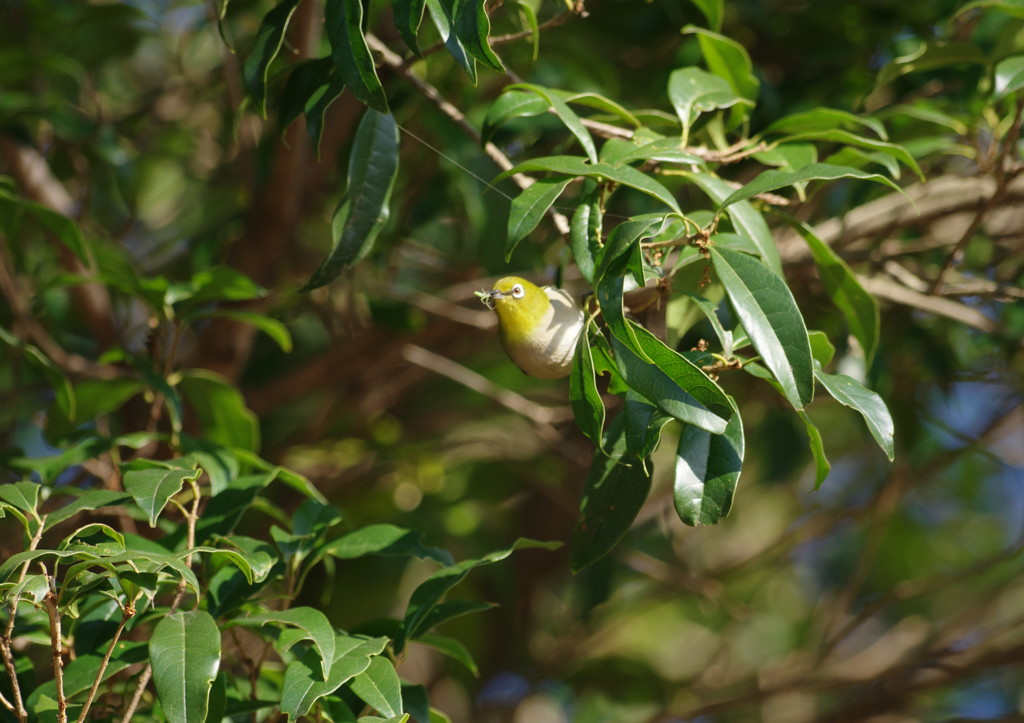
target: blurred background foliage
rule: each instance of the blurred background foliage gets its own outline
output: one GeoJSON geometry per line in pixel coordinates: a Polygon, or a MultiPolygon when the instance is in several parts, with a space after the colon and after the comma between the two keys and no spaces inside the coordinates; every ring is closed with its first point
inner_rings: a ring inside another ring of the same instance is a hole
{"type": "MultiPolygon", "coordinates": [[[[992,175],[992,138],[1004,137],[1021,95],[993,102],[991,63],[1024,50],[1020,4],[991,2],[953,18],[958,2],[727,0],[722,31],[749,51],[762,89],[750,126],[755,133],[782,115],[819,106],[876,114],[923,165],[930,184],[966,178],[923,217],[885,207],[886,189],[844,183],[788,211],[832,229],[825,236],[883,299],[882,338],[867,383],[882,394],[896,419],[897,462],[888,464],[853,412],[824,398],[810,407],[834,466],[822,489],[812,493],[814,470],[804,431],[767,384],[738,374],[722,381],[741,403],[748,445],[740,496],[730,517],[714,528],[684,528],[672,514],[670,462],[655,460],[655,488],[628,537],[611,555],[576,577],[568,574],[567,553],[532,550],[476,573],[454,594],[500,604],[496,610],[450,622],[445,630],[468,645],[480,675],[415,645],[399,672],[430,689],[431,702],[456,721],[885,720],[1017,719],[1024,711],[1024,586],[1021,581],[1024,516],[1023,191],[1019,183],[958,243],[976,215],[961,189],[992,175]],[[876,86],[877,74],[929,41],[969,41],[990,60],[924,67],[876,86]],[[956,245],[958,256],[941,289],[930,288],[956,245]]],[[[98,300],[67,253],[31,223],[19,224],[3,242],[3,261],[31,290],[26,309],[71,356],[92,360],[117,347],[167,357],[165,329],[153,327],[131,284],[161,277],[182,283],[219,264],[235,267],[271,292],[250,306],[287,324],[295,348],[286,353],[267,336],[229,319],[200,320],[178,342],[173,364],[215,370],[237,384],[258,420],[263,456],[309,476],[355,527],[385,521],[423,531],[427,541],[467,558],[507,545],[513,538],[569,539],[591,450],[571,422],[565,385],[527,379],[501,354],[490,314],[470,294],[511,269],[548,282],[566,253],[553,226],[544,223],[506,265],[502,258],[511,184],[485,185],[497,172],[477,143],[400,77],[380,71],[401,135],[401,164],[389,222],[370,257],[327,288],[295,294],[330,247],[330,215],[344,184],[345,158],[363,106],[346,94],[328,109],[318,160],[299,121],[279,128],[274,104],[291,61],[326,53],[316,1],[302,2],[270,81],[271,113],[263,120],[245,97],[240,70],[269,2],[0,0],[0,110],[5,194],[18,193],[74,218],[98,254],[120,259],[126,282],[98,300]],[[552,412],[552,422],[538,423],[408,357],[410,344],[435,353],[552,412]]],[[[670,109],[664,89],[672,69],[702,62],[696,39],[679,29],[704,18],[689,2],[595,0],[584,11],[542,31],[536,60],[529,37],[499,46],[505,65],[523,79],[552,87],[597,91],[632,108],[670,109]]],[[[402,609],[412,587],[429,573],[421,563],[373,558],[342,565],[310,584],[301,603],[319,606],[341,627],[402,609]]],[[[2,444],[37,454],[46,449],[38,421],[51,392],[37,368],[6,362],[0,368],[2,444]]],[[[477,126],[509,77],[482,69],[475,87],[450,57],[442,52],[410,67],[477,126]]],[[[786,273],[810,326],[844,337],[809,260],[779,231],[786,273]]],[[[566,136],[554,119],[503,127],[494,140],[513,160],[560,150],[566,136]]],[[[383,5],[374,4],[368,23],[391,48],[404,52],[383,5]]],[[[494,35],[522,29],[512,5],[493,12],[494,35]]],[[[548,0],[531,3],[542,22],[565,9],[548,0]]],[[[21,312],[7,297],[0,323],[15,329],[21,312]]],[[[941,198],[927,183],[915,199],[941,198]]]]}

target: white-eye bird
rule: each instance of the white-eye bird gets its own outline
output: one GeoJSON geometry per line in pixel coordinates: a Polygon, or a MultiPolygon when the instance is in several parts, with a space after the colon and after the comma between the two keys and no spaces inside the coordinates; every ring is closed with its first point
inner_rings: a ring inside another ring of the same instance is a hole
{"type": "Polygon", "coordinates": [[[479,293],[483,302],[497,313],[500,339],[509,357],[527,375],[544,379],[568,377],[577,342],[585,324],[585,314],[567,291],[548,287],[541,288],[522,278],[511,276],[497,280],[491,291],[479,293]]]}

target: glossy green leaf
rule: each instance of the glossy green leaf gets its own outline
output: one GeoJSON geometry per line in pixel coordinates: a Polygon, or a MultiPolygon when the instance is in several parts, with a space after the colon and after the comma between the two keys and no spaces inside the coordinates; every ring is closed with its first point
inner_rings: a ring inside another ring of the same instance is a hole
{"type": "Polygon", "coordinates": [[[595,453],[585,484],[581,504],[581,513],[570,540],[570,566],[573,572],[579,572],[605,555],[622,539],[634,521],[648,494],[651,482],[650,470],[644,461],[627,455],[624,418],[620,415],[611,422],[605,434],[603,448],[605,452],[595,453]]]}
{"type": "MultiPolygon", "coordinates": [[[[763,260],[781,276],[782,270],[781,260],[770,230],[762,215],[747,201],[739,201],[730,205],[728,214],[737,233],[748,237],[756,246],[763,260]]],[[[684,176],[698,187],[718,205],[731,195],[735,189],[721,179],[706,173],[693,173],[685,172],[684,176]]]]}
{"type": "Polygon", "coordinates": [[[195,314],[191,318],[217,317],[229,319],[253,326],[263,332],[275,342],[283,352],[290,353],[293,347],[291,335],[286,325],[280,321],[260,313],[236,309],[219,309],[215,311],[195,314]]]}
{"type": "Polygon", "coordinates": [[[735,412],[723,434],[712,434],[690,425],[685,425],[681,432],[676,452],[673,487],[673,496],[676,512],[684,523],[690,526],[715,524],[729,514],[741,472],[744,453],[744,435],[740,415],[735,412]]]}
{"type": "Polygon", "coordinates": [[[417,37],[423,14],[426,0],[391,0],[394,24],[406,46],[417,56],[422,56],[418,44],[417,37]]]}
{"type": "MultiPolygon", "coordinates": [[[[666,219],[665,215],[656,213],[635,216],[619,223],[610,233],[600,257],[599,265],[596,275],[598,279],[603,279],[618,262],[631,251],[635,251],[634,245],[659,233],[665,224],[666,219]]],[[[643,279],[636,279],[638,283],[643,279]]]]}
{"type": "MultiPolygon", "coordinates": [[[[642,355],[643,352],[636,337],[635,326],[630,325],[627,321],[623,304],[623,295],[627,278],[622,274],[616,273],[600,279],[595,289],[595,293],[605,322],[615,339],[617,338],[636,354],[642,355]]],[[[649,358],[644,356],[640,358],[644,362],[652,362],[649,358]]]]}
{"type": "Polygon", "coordinates": [[[553,91],[567,102],[592,108],[615,116],[636,128],[640,128],[643,124],[633,113],[620,104],[598,93],[588,92],[553,91]]]}
{"type": "Polygon", "coordinates": [[[155,527],[157,519],[170,499],[180,491],[186,480],[197,480],[201,470],[165,469],[128,470],[124,475],[124,490],[129,493],[147,516],[150,527],[155,527]]]}
{"type": "Polygon", "coordinates": [[[589,333],[586,331],[580,335],[569,376],[570,400],[578,428],[596,444],[600,445],[605,416],[605,408],[597,386],[594,362],[589,340],[589,333]]]}
{"type": "Polygon", "coordinates": [[[627,455],[633,458],[644,460],[652,454],[659,444],[664,427],[672,418],[650,403],[636,392],[631,389],[626,392],[623,413],[625,427],[626,451],[627,455]]]}
{"type": "Polygon", "coordinates": [[[385,637],[371,638],[341,634],[335,634],[335,655],[330,668],[330,674],[325,681],[322,676],[321,662],[317,651],[310,650],[286,666],[281,688],[281,710],[292,720],[307,714],[314,703],[333,692],[368,668],[372,659],[383,651],[389,641],[385,637]]]}
{"type": "Polygon", "coordinates": [[[299,0],[284,0],[279,3],[264,16],[257,34],[255,44],[243,66],[243,75],[249,92],[262,116],[266,118],[266,86],[270,66],[279,53],[289,23],[299,3],[299,0]]]}
{"type": "Polygon", "coordinates": [[[613,138],[605,142],[601,152],[603,161],[614,164],[630,163],[641,160],[675,164],[704,166],[705,162],[703,158],[685,150],[679,138],[662,138],[641,143],[613,138]]]}
{"type": "Polygon", "coordinates": [[[864,137],[844,130],[834,129],[822,131],[804,132],[784,137],[781,142],[795,142],[812,140],[845,144],[887,154],[898,160],[910,169],[923,181],[925,177],[918,163],[904,146],[864,137]]]}
{"type": "Polygon", "coordinates": [[[443,549],[422,545],[423,533],[406,529],[389,524],[383,523],[365,526],[332,541],[325,548],[326,554],[338,559],[354,559],[368,555],[376,555],[398,557],[414,557],[433,560],[447,566],[454,563],[449,552],[443,549]]]}
{"type": "Polygon", "coordinates": [[[392,116],[368,109],[360,122],[349,159],[347,188],[345,196],[335,211],[332,221],[333,248],[304,287],[302,291],[309,291],[331,282],[345,266],[356,264],[371,250],[374,241],[388,219],[390,197],[397,174],[399,141],[398,129],[392,116]]]}
{"type": "Polygon", "coordinates": [[[609,181],[633,188],[661,201],[678,214],[682,214],[677,202],[669,190],[659,182],[646,174],[630,166],[614,166],[602,163],[588,163],[585,158],[574,156],[549,156],[528,160],[497,176],[495,180],[501,180],[517,173],[544,172],[555,172],[575,177],[580,176],[609,181]]]}
{"type": "Polygon", "coordinates": [[[66,437],[81,425],[92,422],[98,417],[119,409],[124,403],[144,390],[144,386],[138,379],[124,378],[105,380],[83,380],[75,383],[75,413],[73,417],[67,415],[61,405],[55,404],[48,410],[45,430],[48,441],[56,442],[66,437]]]}
{"type": "Polygon", "coordinates": [[[841,258],[804,223],[796,223],[792,226],[805,240],[818,268],[823,285],[830,298],[843,315],[852,334],[860,344],[868,364],[873,360],[880,333],[880,314],[877,300],[863,288],[853,272],[841,258]]]}
{"type": "Polygon", "coordinates": [[[797,410],[802,410],[813,398],[813,368],[809,342],[803,318],[785,281],[755,257],[733,250],[712,246],[711,255],[716,274],[724,286],[731,303],[756,350],[781,385],[785,396],[797,410]]]}
{"type": "Polygon", "coordinates": [[[628,385],[645,399],[676,419],[717,434],[723,433],[733,412],[726,395],[700,368],[667,346],[643,327],[628,322],[634,329],[635,337],[641,352],[651,359],[651,363],[646,362],[621,339],[613,338],[612,343],[620,373],[628,385]]]}
{"type": "Polygon", "coordinates": [[[529,2],[522,0],[515,0],[515,5],[519,9],[521,21],[528,26],[530,33],[532,52],[532,60],[535,61],[539,58],[540,36],[540,29],[537,17],[536,12],[529,2]]]}
{"type": "Polygon", "coordinates": [[[426,0],[426,6],[433,22],[449,53],[466,72],[472,84],[476,85],[477,81],[476,60],[469,55],[453,30],[455,5],[455,0],[426,0]]]}
{"type": "Polygon", "coordinates": [[[749,100],[736,93],[725,79],[694,67],[688,67],[673,71],[669,78],[668,91],[670,100],[683,126],[683,144],[689,143],[689,132],[692,126],[700,115],[713,110],[729,108],[738,104],[753,105],[749,100]]]}
{"type": "Polygon", "coordinates": [[[754,159],[766,165],[779,167],[785,170],[797,170],[817,161],[817,149],[812,143],[787,143],[773,146],[767,150],[754,154],[754,159]]]}
{"type": "Polygon", "coordinates": [[[725,12],[724,7],[724,0],[690,0],[699,9],[706,19],[710,28],[716,32],[720,30],[725,12]]]}
{"type": "Polygon", "coordinates": [[[596,189],[592,192],[585,194],[573,215],[570,224],[570,246],[578,269],[582,277],[589,283],[593,283],[596,266],[596,259],[601,251],[603,217],[598,199],[599,193],[596,189]]]}
{"type": "Polygon", "coordinates": [[[516,118],[537,116],[547,112],[549,104],[544,98],[532,92],[513,88],[506,88],[502,94],[491,103],[483,122],[481,137],[483,143],[489,142],[499,127],[516,118]]]}
{"type": "Polygon", "coordinates": [[[557,116],[572,134],[577,138],[587,155],[588,160],[593,164],[598,163],[598,156],[595,144],[589,132],[583,124],[579,117],[559,95],[547,88],[532,84],[516,84],[509,87],[513,89],[521,89],[534,93],[545,100],[557,116]]]}
{"type": "Polygon", "coordinates": [[[994,93],[996,98],[1001,98],[1018,91],[1024,88],[1024,55],[1015,55],[1002,60],[996,65],[995,70],[994,93]]]}
{"type": "MultiPolygon", "coordinates": [[[[99,672],[104,655],[102,652],[77,656],[64,664],[62,679],[64,695],[70,701],[81,695],[90,689],[99,672]]],[[[130,667],[147,661],[147,644],[140,642],[131,642],[122,640],[116,644],[101,679],[105,681],[130,667]]],[[[54,680],[48,680],[29,692],[26,702],[28,710],[40,711],[37,703],[42,696],[56,698],[56,688],[54,680]]],[[[39,721],[56,720],[56,717],[49,719],[40,714],[39,721]]]]}
{"type": "Polygon", "coordinates": [[[417,587],[413,592],[408,603],[403,624],[403,641],[417,638],[424,629],[423,623],[433,609],[447,592],[463,580],[474,567],[495,563],[506,558],[516,550],[533,548],[556,549],[562,543],[554,542],[541,542],[520,537],[510,547],[490,553],[479,558],[465,560],[435,572],[417,587]]]}
{"type": "Polygon", "coordinates": [[[326,3],[324,13],[327,36],[331,46],[331,54],[338,72],[354,95],[373,110],[383,115],[388,113],[387,99],[376,72],[374,60],[367,46],[362,27],[363,11],[361,0],[332,0],[326,3]]]}
{"type": "Polygon", "coordinates": [[[815,466],[815,477],[814,490],[819,489],[830,472],[831,466],[826,456],[820,431],[806,412],[799,412],[808,436],[809,444],[815,466]]]}
{"type": "Polygon", "coordinates": [[[551,178],[539,179],[522,191],[511,203],[509,215],[505,251],[505,261],[509,261],[518,243],[533,231],[553,204],[573,178],[551,178]]]}
{"type": "Polygon", "coordinates": [[[837,129],[849,130],[862,127],[870,129],[882,140],[887,140],[887,133],[882,123],[873,117],[857,115],[844,110],[822,107],[797,112],[775,120],[762,131],[763,135],[813,133],[837,129]]]}
{"type": "Polygon", "coordinates": [[[280,119],[279,125],[283,130],[301,113],[306,115],[306,130],[318,159],[326,112],[330,105],[344,92],[345,84],[341,74],[337,72],[332,58],[329,56],[307,61],[297,65],[290,75],[281,96],[280,119]]]}
{"type": "Polygon", "coordinates": [[[335,655],[335,634],[331,623],[321,611],[310,607],[296,607],[285,610],[272,611],[244,617],[233,618],[229,624],[258,628],[270,623],[288,626],[296,628],[302,632],[302,636],[291,640],[292,644],[302,639],[309,639],[320,653],[323,680],[328,680],[335,655]]]}
{"type": "Polygon", "coordinates": [[[916,50],[893,60],[883,67],[876,79],[876,88],[887,84],[900,77],[915,72],[934,69],[962,63],[970,64],[987,65],[989,60],[985,53],[975,44],[968,42],[957,42],[935,41],[933,42],[922,42],[916,50]]]}
{"type": "Polygon", "coordinates": [[[486,611],[495,607],[494,603],[469,600],[451,600],[437,604],[424,619],[421,626],[421,630],[431,630],[453,619],[469,614],[486,611]]]}
{"type": "Polygon", "coordinates": [[[794,171],[770,170],[765,171],[721,201],[716,211],[720,212],[734,203],[752,198],[757,195],[811,180],[834,180],[842,178],[850,178],[875,181],[889,186],[899,192],[903,191],[888,178],[879,174],[874,174],[847,167],[818,163],[813,163],[794,171]]]}
{"type": "Polygon", "coordinates": [[[454,22],[453,27],[458,38],[469,55],[490,68],[500,73],[504,73],[505,69],[499,58],[490,47],[488,39],[490,32],[490,21],[485,8],[485,0],[461,0],[455,5],[454,22]]]}
{"type": "Polygon", "coordinates": [[[22,511],[35,515],[39,500],[40,485],[34,482],[23,481],[14,483],[0,484],[0,501],[8,504],[22,511]]]}
{"type": "Polygon", "coordinates": [[[815,368],[815,376],[832,396],[843,405],[850,407],[861,414],[872,436],[883,450],[890,461],[894,459],[894,424],[890,413],[881,397],[875,392],[866,388],[851,377],[841,374],[828,374],[815,368]]]}
{"type": "Polygon", "coordinates": [[[230,535],[241,518],[264,488],[277,477],[277,470],[267,473],[245,475],[233,480],[225,490],[211,497],[197,525],[195,538],[197,543],[203,543],[215,537],[230,535]]]}
{"type": "Polygon", "coordinates": [[[396,716],[402,715],[404,711],[401,693],[401,685],[393,664],[385,656],[378,656],[371,659],[369,667],[353,679],[350,688],[357,696],[381,714],[390,718],[396,716]]]}
{"type": "Polygon", "coordinates": [[[688,24],[682,30],[682,34],[696,34],[703,55],[710,71],[728,82],[734,92],[751,101],[757,101],[760,86],[760,82],[754,74],[752,62],[745,48],[734,40],[711,30],[688,24]]]}
{"type": "Polygon", "coordinates": [[[48,513],[44,529],[48,530],[60,523],[73,517],[83,511],[99,509],[106,507],[118,506],[132,498],[128,493],[114,490],[106,490],[98,489],[85,491],[70,503],[48,513]]]}
{"type": "Polygon", "coordinates": [[[431,633],[423,633],[417,638],[417,642],[427,645],[460,663],[474,676],[479,676],[479,669],[470,651],[461,641],[453,637],[431,633]]]}
{"type": "Polygon", "coordinates": [[[154,628],[149,644],[149,648],[153,677],[164,718],[171,723],[205,723],[211,686],[220,664],[220,633],[213,618],[204,610],[176,612],[161,618],[154,628]]]}
{"type": "Polygon", "coordinates": [[[808,334],[813,359],[823,367],[828,365],[834,357],[836,349],[825,333],[815,330],[810,330],[808,334]]]}

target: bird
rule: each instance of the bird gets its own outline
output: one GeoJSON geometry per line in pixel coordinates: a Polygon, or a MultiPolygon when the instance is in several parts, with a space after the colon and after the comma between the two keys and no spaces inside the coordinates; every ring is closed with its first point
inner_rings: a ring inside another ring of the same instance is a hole
{"type": "Polygon", "coordinates": [[[585,325],[585,313],[566,290],[549,287],[540,287],[525,279],[514,276],[499,278],[489,292],[485,291],[477,294],[485,304],[496,312],[501,342],[510,359],[527,375],[542,379],[559,379],[569,375],[577,343],[585,325]]]}

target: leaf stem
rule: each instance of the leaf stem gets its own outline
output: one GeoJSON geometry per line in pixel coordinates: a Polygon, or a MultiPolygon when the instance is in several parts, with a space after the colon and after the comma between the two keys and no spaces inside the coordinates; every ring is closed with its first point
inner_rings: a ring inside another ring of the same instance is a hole
{"type": "Polygon", "coordinates": [[[103,679],[103,675],[121,635],[128,621],[135,615],[136,611],[133,602],[128,602],[123,610],[122,618],[108,647],[104,657],[100,665],[88,696],[78,718],[76,723],[84,723],[103,679]]]}
{"type": "Polygon", "coordinates": [[[54,577],[41,565],[46,576],[50,587],[44,598],[46,608],[49,621],[51,644],[51,660],[54,676],[57,704],[57,723],[67,723],[67,700],[64,693],[61,622],[61,617],[57,607],[57,596],[54,577]]]}

